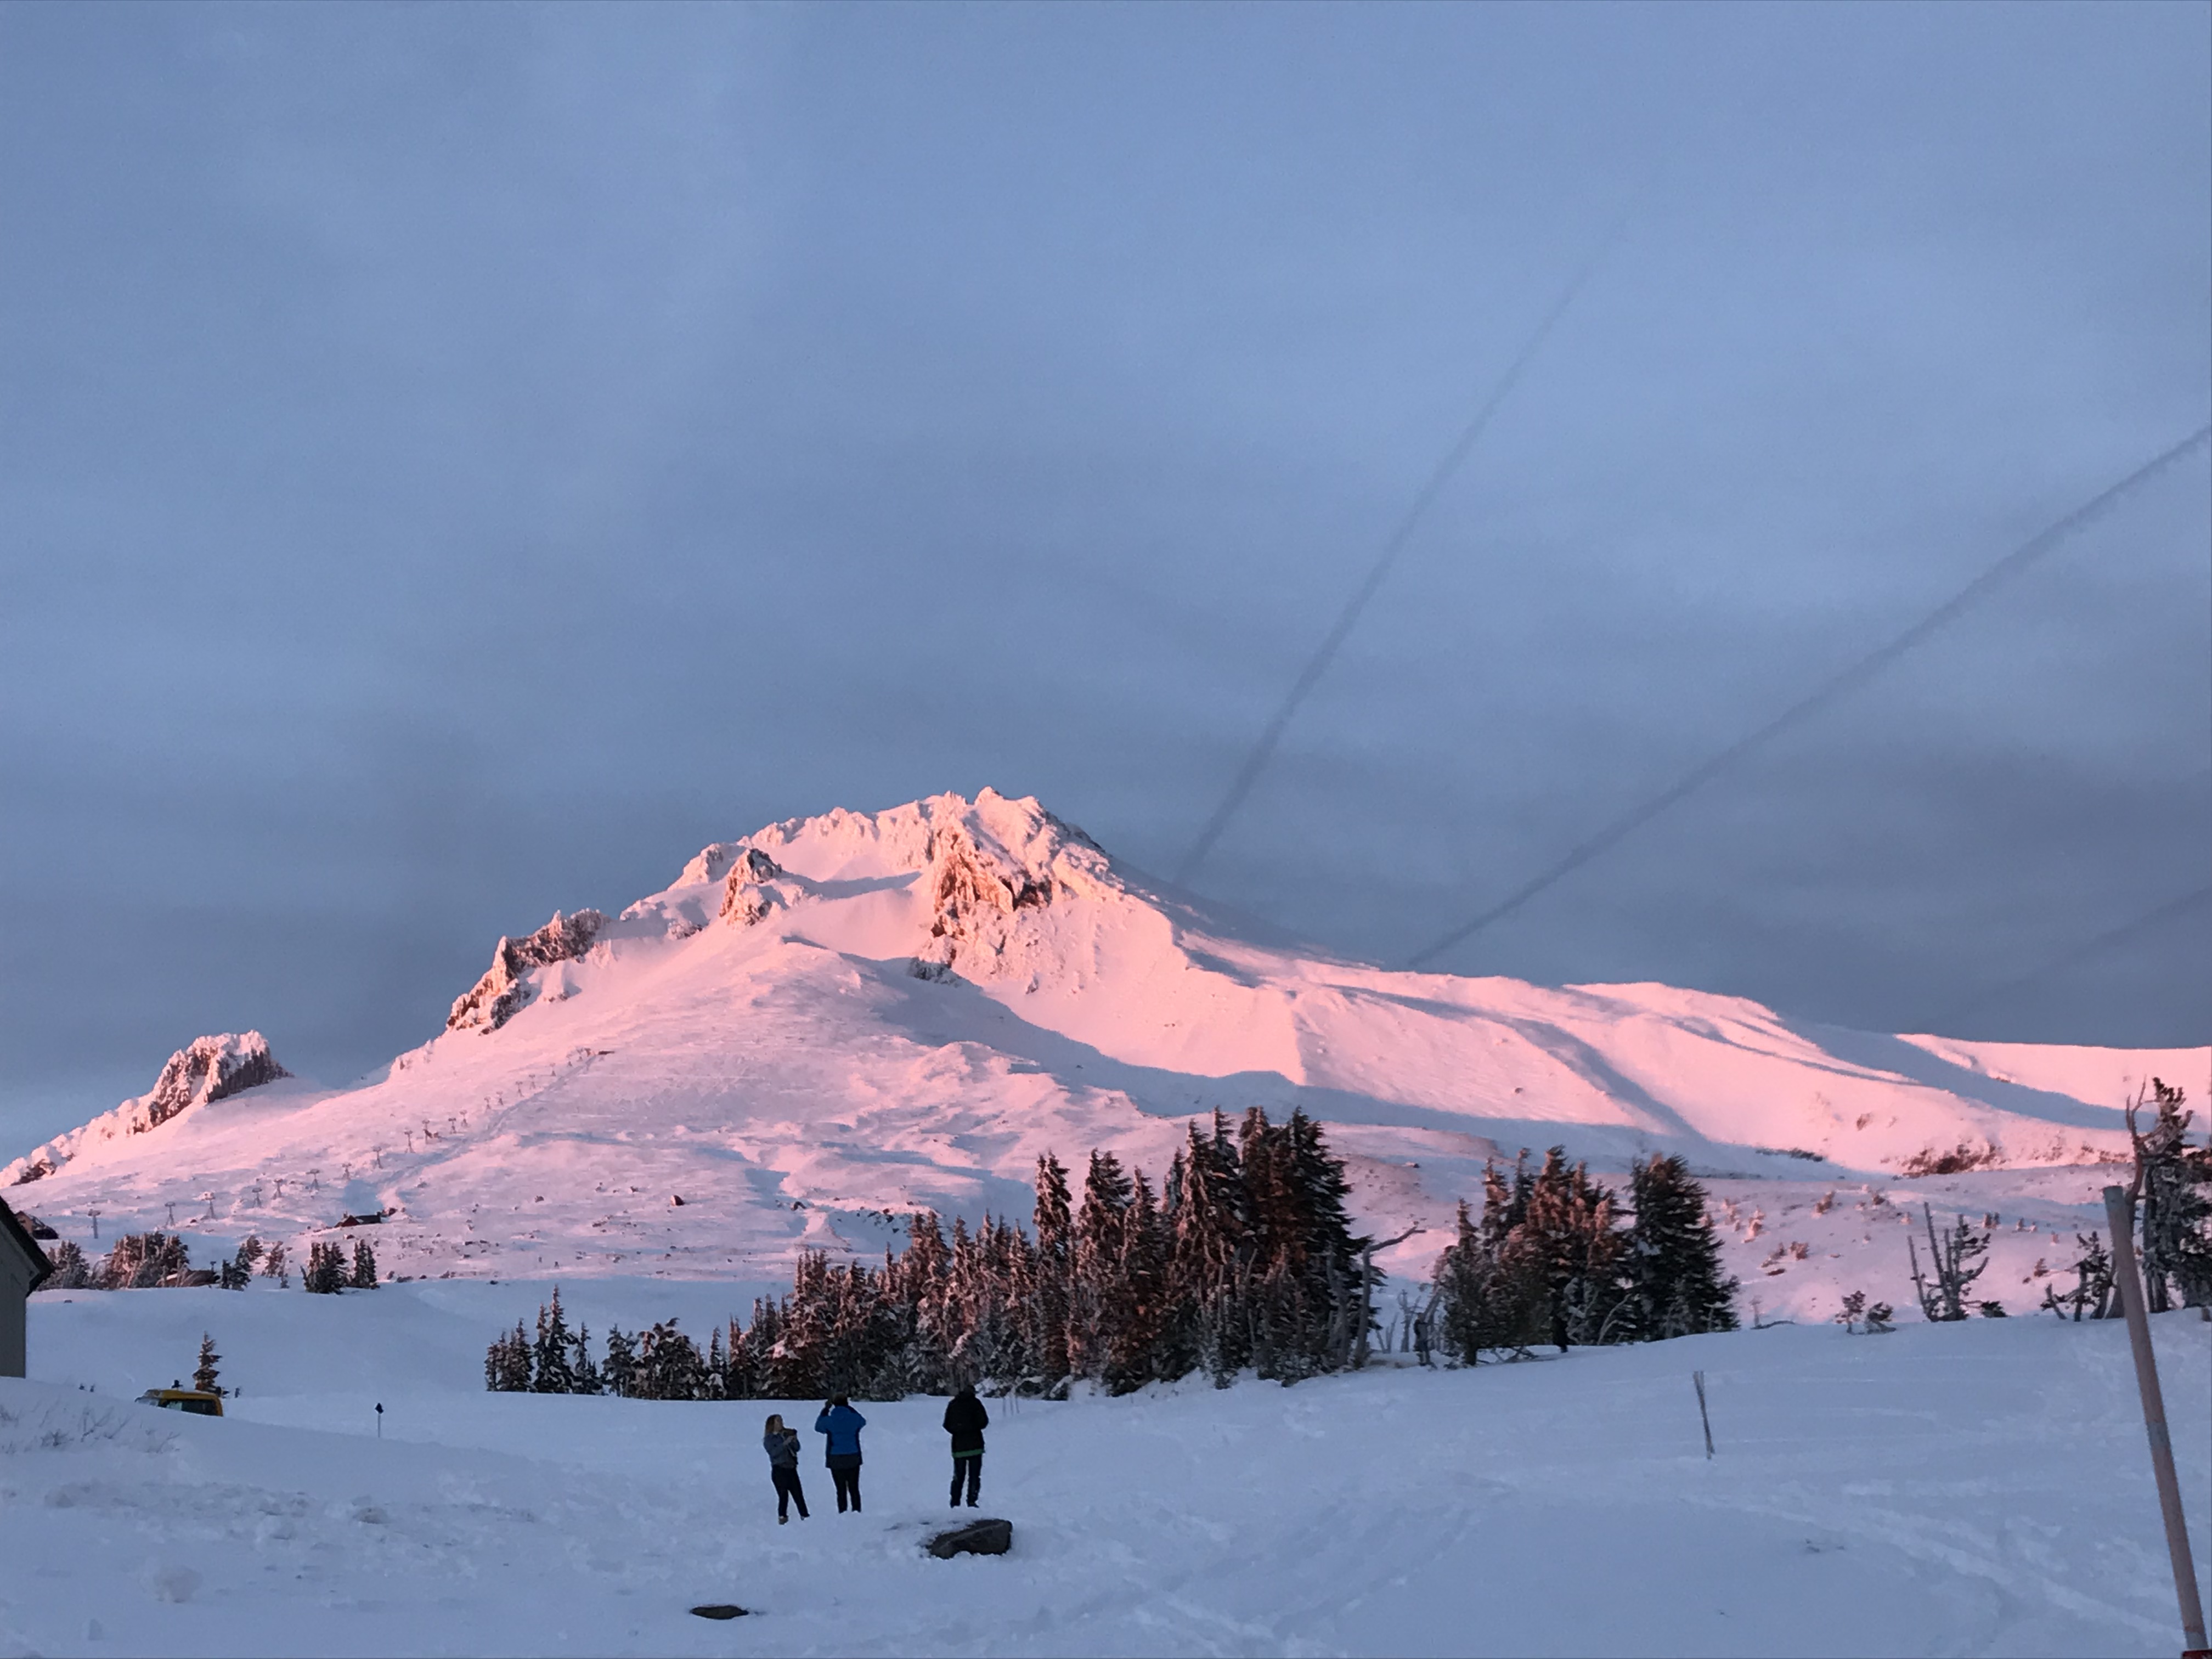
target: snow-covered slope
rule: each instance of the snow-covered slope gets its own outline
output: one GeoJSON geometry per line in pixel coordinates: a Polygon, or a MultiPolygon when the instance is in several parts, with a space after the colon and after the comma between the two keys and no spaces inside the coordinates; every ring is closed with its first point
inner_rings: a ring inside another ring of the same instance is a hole
{"type": "MultiPolygon", "coordinates": [[[[1123,1399],[991,1400],[982,1510],[1014,1522],[1011,1555],[934,1562],[918,1546],[947,1516],[942,1400],[866,1402],[865,1514],[839,1516],[816,1450],[802,1460],[812,1518],[777,1526],[759,1436],[770,1410],[810,1425],[819,1402],[676,1403],[484,1392],[479,1361],[486,1334],[532,1315],[539,1287],[480,1282],[411,1284],[344,1297],[186,1289],[39,1297],[32,1308],[33,1381],[0,1381],[0,1653],[157,1654],[2172,1654],[2180,1638],[2123,1326],[2039,1319],[1909,1327],[1880,1338],[1814,1327],[1695,1337],[1455,1372],[1384,1367],[1301,1383],[1155,1386],[1123,1399]],[[214,1334],[234,1398],[221,1422],[125,1404],[136,1390],[190,1372],[203,1331],[214,1334]],[[1717,1455],[1705,1459],[1691,1371],[1704,1373],[1717,1455]],[[689,1615],[708,1600],[756,1610],[732,1627],[689,1615]]],[[[2212,1328],[2182,1312],[2154,1320],[2189,1520],[2202,1559],[2212,1474],[2204,1398],[2212,1328]]],[[[596,1328],[676,1314],[701,1331],[730,1310],[715,1285],[598,1279],[572,1286],[571,1311],[596,1328]]]]}
{"type": "MultiPolygon", "coordinates": [[[[1443,1222],[1488,1158],[1559,1143],[1609,1170],[1644,1151],[1681,1151],[1734,1201],[1744,1270],[1774,1279],[1773,1306],[1850,1275],[1850,1250],[1893,1240],[1897,1198],[1926,1188],[1952,1206],[2034,1222],[1997,1278],[2038,1255],[2071,1259],[2043,1230],[2069,1226],[2124,1142],[2118,1103],[2149,1073],[2202,1087],[2209,1052],[2045,1048],[1857,1033],[1796,1022],[1750,1001],[1653,985],[1542,988],[1512,981],[1393,972],[1269,941],[1129,869],[1036,804],[984,791],[974,802],[945,794],[884,812],[794,819],[701,851],[671,885],[611,919],[586,910],[499,944],[484,979],[459,998],[446,1030],[356,1086],[328,1091],[291,1081],[185,1089],[190,1108],[155,1116],[145,1097],[0,1170],[11,1200],[89,1245],[88,1210],[104,1210],[103,1235],[177,1223],[220,1242],[252,1232],[295,1243],[348,1212],[391,1211],[376,1242],[386,1271],[405,1275],[779,1277],[798,1246],[878,1250],[907,1209],[1027,1213],[1034,1158],[1108,1146],[1157,1170],[1194,1113],[1304,1106],[1352,1157],[1362,1218],[1379,1230],[1443,1222]],[[1992,1167],[1930,1188],[1902,1181],[1908,1160],[1966,1146],[1992,1167]]],[[[1391,1266],[1418,1268],[1439,1243],[1431,1231],[1403,1246],[1391,1266]]],[[[172,1062],[185,1079],[231,1077],[220,1056],[172,1062]]]]}

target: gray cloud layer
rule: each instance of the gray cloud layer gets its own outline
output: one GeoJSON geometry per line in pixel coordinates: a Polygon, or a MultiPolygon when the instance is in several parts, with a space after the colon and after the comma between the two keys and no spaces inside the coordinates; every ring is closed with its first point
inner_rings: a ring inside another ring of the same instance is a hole
{"type": "MultiPolygon", "coordinates": [[[[24,1141],[144,1085],[166,1053],[201,1030],[260,1025],[289,1065],[339,1078],[428,1033],[503,932],[659,886],[696,844],[786,815],[983,785],[1037,793],[1138,864],[1170,868],[1423,478],[1619,206],[1663,160],[1625,236],[1425,523],[1203,870],[1206,891],[1346,951],[1401,957],[1913,619],[1997,556],[2205,418],[2212,362],[2212,43],[2203,8],[64,8],[0,9],[0,879],[12,925],[0,1022],[0,1129],[24,1141]]],[[[2204,882],[2212,816],[2212,522],[2202,460],[2160,482],[1926,650],[1448,959],[1463,971],[1685,981],[1859,1025],[2092,1042],[2205,1042],[2212,953],[2198,910],[1968,1008],[1985,992],[2204,882]]]]}

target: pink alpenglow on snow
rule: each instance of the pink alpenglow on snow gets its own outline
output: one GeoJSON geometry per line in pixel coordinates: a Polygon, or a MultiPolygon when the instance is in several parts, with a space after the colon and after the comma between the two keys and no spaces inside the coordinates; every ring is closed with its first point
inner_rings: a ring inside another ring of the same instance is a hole
{"type": "Polygon", "coordinates": [[[37,1179],[40,1215],[89,1245],[88,1208],[102,1209],[108,1235],[163,1225],[174,1203],[210,1248],[252,1234],[304,1247],[348,1209],[385,1212],[378,1260],[392,1277],[785,1279],[799,1249],[878,1256],[911,1210],[1027,1217],[1036,1156],[1100,1147],[1158,1170],[1194,1115],[1304,1107],[1349,1162],[1358,1224],[1379,1237],[1424,1227],[1382,1258],[1389,1272],[1420,1277],[1437,1255],[1457,1199],[1478,1195],[1484,1160],[1559,1144],[1613,1181],[1641,1154],[1680,1152],[1708,1184],[1735,1271],[1766,1313],[1828,1317],[1848,1290],[1910,1305],[1898,1220],[1908,1202],[2003,1219],[1983,1288],[2026,1310],[2094,1218],[2100,1161],[2124,1155],[2121,1101],[2153,1073],[2203,1087],[2209,1052],[2044,1048],[1856,1032],[1799,1021],[1747,1000],[1657,985],[1565,986],[1394,971],[1248,933],[1192,897],[1124,865],[1035,801],[983,793],[781,822],[702,850],[669,885],[609,919],[587,909],[498,944],[491,969],[456,1002],[447,1029],[356,1085],[332,1090],[288,1078],[258,1034],[202,1040],[173,1060],[152,1092],[1,1169],[0,1183],[37,1179]]]}

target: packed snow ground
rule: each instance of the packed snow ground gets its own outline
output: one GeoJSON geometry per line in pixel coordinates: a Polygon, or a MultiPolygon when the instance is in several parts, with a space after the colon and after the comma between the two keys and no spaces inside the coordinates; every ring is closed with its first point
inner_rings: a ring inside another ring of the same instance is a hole
{"type": "Polygon", "coordinates": [[[911,1208],[1028,1217],[1036,1156],[1109,1148],[1160,1175],[1188,1121],[1212,1110],[1306,1109],[1349,1161],[1355,1216],[1378,1237],[1425,1226],[1382,1262],[1401,1279],[1425,1273],[1458,1199],[1478,1196],[1484,1158],[1562,1143],[1614,1182],[1638,1153],[1681,1152],[1723,1201],[1730,1265],[1771,1311],[1825,1318],[1849,1289],[1907,1304],[1902,1206],[2004,1218],[1983,1292],[2020,1311],[2041,1299],[2035,1264],[2054,1272],[2075,1259],[2070,1234],[2101,1224],[2096,1194],[2127,1144],[2119,1103],[2154,1073],[2203,1098],[2212,1054],[2009,1045],[1861,1033],[1797,1022],[1747,1000],[1653,985],[1564,988],[1381,969],[1270,939],[1117,863],[1040,805],[985,793],[787,822],[701,851],[671,885],[601,925],[544,929],[530,951],[507,950],[444,1033],[342,1091],[288,1078],[185,1107],[143,1133],[147,1102],[132,1102],[0,1170],[0,1183],[53,1167],[7,1195],[93,1254],[119,1232],[181,1229],[203,1265],[252,1232],[299,1259],[346,1213],[390,1212],[374,1240],[384,1272],[402,1276],[743,1278],[785,1282],[799,1248],[878,1255],[911,1208]],[[1966,1144],[1999,1164],[1962,1177],[1905,1178],[1907,1160],[1966,1144]]]}
{"type": "MultiPolygon", "coordinates": [[[[837,1516],[817,1449],[804,1464],[813,1518],[778,1528],[758,1433],[772,1402],[687,1405],[484,1393],[483,1345],[543,1299],[544,1285],[452,1280],[323,1298],[270,1290],[41,1294],[32,1306],[32,1380],[0,1382],[0,1652],[233,1654],[1270,1653],[2160,1654],[2179,1644],[2173,1603],[2123,1326],[2019,1318],[1851,1337],[1832,1327],[1783,1327],[1447,1373],[1391,1368],[1297,1385],[1177,1386],[1125,1398],[994,1403],[981,1510],[1015,1522],[1012,1556],[932,1561],[918,1541],[948,1515],[941,1401],[866,1405],[866,1515],[837,1516]],[[223,1421],[183,1419],[129,1402],[137,1389],[189,1374],[202,1330],[213,1332],[240,1396],[223,1421]],[[1706,1373],[1717,1456],[1705,1459],[1691,1371],[1706,1373]],[[700,1601],[736,1601],[755,1614],[719,1626],[687,1613],[700,1601]]],[[[2154,1322],[2198,1557],[2212,1535],[2212,1326],[2180,1313],[2154,1322]]],[[[563,1299],[596,1329],[675,1314],[702,1332],[741,1286],[605,1279],[567,1285],[563,1299]]],[[[816,1401],[780,1407],[810,1427],[816,1401]]]]}

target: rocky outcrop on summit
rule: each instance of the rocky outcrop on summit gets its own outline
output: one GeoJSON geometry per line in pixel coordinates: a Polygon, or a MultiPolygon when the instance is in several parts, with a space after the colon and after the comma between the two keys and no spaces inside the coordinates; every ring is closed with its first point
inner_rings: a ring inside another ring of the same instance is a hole
{"type": "Polygon", "coordinates": [[[168,1057],[149,1093],[128,1101],[80,1128],[46,1144],[1,1171],[7,1183],[22,1184],[53,1173],[82,1150],[86,1140],[105,1140],[145,1133],[161,1127],[191,1108],[222,1100],[293,1075],[275,1060],[266,1039],[258,1031],[203,1036],[168,1057]]]}
{"type": "Polygon", "coordinates": [[[771,857],[757,848],[747,848],[737,854],[725,877],[723,900],[719,912],[720,919],[743,926],[755,924],[779,902],[778,896],[763,885],[785,873],[771,857]]]}
{"type": "Polygon", "coordinates": [[[1019,966],[1022,913],[1047,908],[1069,880],[1103,875],[1107,860],[1087,836],[1038,809],[1029,834],[1018,839],[994,835],[986,841],[957,820],[932,825],[922,884],[933,908],[927,941],[915,958],[910,970],[918,977],[941,981],[958,975],[973,979],[994,978],[1019,966]]]}
{"type": "Polygon", "coordinates": [[[492,966],[472,988],[455,1000],[446,1025],[448,1032],[478,1027],[488,1033],[501,1027],[528,1000],[527,975],[534,969],[582,957],[590,948],[607,921],[599,911],[586,908],[565,918],[557,909],[547,925],[521,939],[501,938],[495,951],[492,966]]]}

